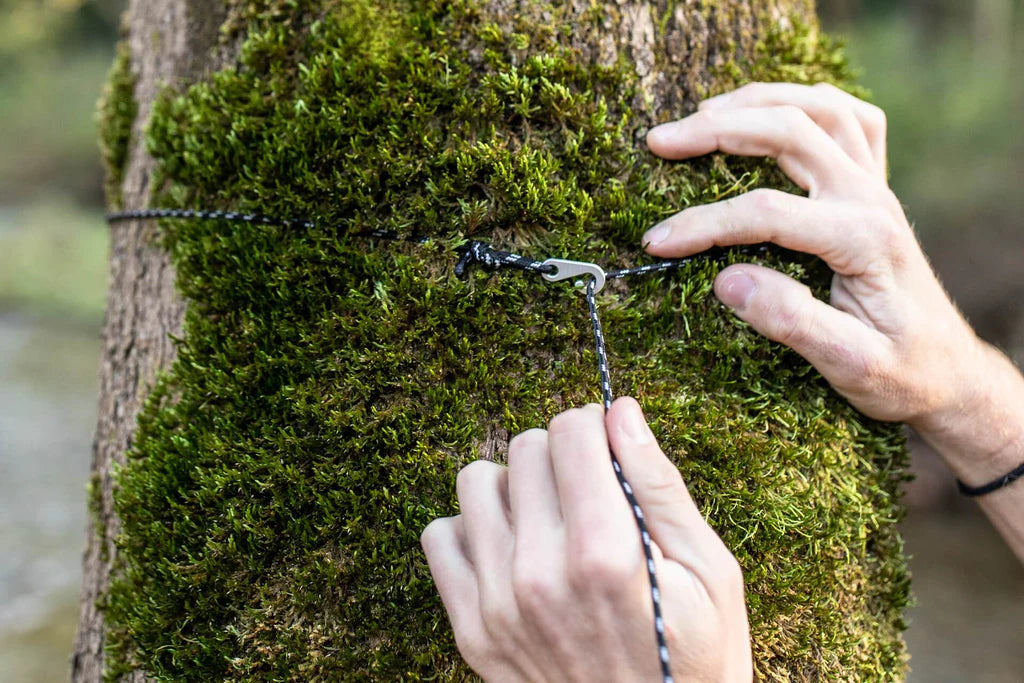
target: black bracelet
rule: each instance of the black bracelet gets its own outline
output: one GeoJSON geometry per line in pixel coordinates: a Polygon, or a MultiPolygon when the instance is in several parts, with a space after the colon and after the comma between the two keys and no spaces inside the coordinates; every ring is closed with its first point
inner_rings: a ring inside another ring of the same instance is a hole
{"type": "Polygon", "coordinates": [[[978,497],[992,492],[1002,488],[1012,483],[1018,479],[1024,477],[1024,462],[1020,466],[1008,473],[988,483],[978,487],[972,487],[965,484],[959,479],[957,479],[958,488],[961,494],[970,497],[978,497]]]}

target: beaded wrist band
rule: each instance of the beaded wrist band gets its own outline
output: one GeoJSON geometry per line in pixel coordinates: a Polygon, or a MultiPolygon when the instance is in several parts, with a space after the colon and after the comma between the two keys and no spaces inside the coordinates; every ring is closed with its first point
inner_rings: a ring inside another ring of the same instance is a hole
{"type": "Polygon", "coordinates": [[[1008,473],[986,484],[976,487],[972,487],[965,484],[959,479],[957,479],[958,488],[961,494],[970,497],[975,497],[982,496],[1000,489],[1012,483],[1018,479],[1024,477],[1024,462],[1020,466],[1008,473]]]}

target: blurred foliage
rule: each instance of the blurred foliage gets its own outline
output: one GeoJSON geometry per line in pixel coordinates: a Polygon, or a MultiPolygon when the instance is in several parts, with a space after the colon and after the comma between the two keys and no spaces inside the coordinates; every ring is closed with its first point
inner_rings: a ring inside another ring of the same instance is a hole
{"type": "Polygon", "coordinates": [[[102,218],[102,172],[96,138],[95,104],[112,59],[123,0],[0,0],[0,128],[5,132],[0,138],[0,311],[12,310],[98,322],[102,316],[106,278],[107,233],[102,218]]]}
{"type": "Polygon", "coordinates": [[[0,0],[0,126],[5,132],[0,138],[0,205],[20,203],[36,192],[71,194],[78,202],[101,204],[102,173],[97,152],[94,106],[113,54],[122,0],[0,0]]]}
{"type": "Polygon", "coordinates": [[[6,210],[0,216],[0,308],[30,308],[36,313],[66,316],[98,321],[102,318],[106,277],[107,235],[99,209],[84,209],[59,196],[44,195],[31,205],[6,210]],[[16,225],[16,229],[4,230],[7,225],[16,225]]]}
{"type": "Polygon", "coordinates": [[[17,62],[28,52],[58,50],[67,55],[76,55],[83,47],[108,46],[114,35],[120,13],[125,4],[124,0],[0,0],[0,68],[6,67],[8,62],[17,62]]]}
{"type": "Polygon", "coordinates": [[[853,61],[863,69],[863,82],[874,92],[874,99],[889,115],[891,183],[924,237],[962,229],[989,231],[1000,228],[1018,229],[1024,198],[1018,190],[1024,174],[1024,138],[1013,133],[1024,126],[1024,83],[1019,75],[1024,63],[1024,2],[1017,0],[906,0],[902,2],[873,2],[869,0],[822,0],[820,9],[833,30],[846,34],[853,61]]]}

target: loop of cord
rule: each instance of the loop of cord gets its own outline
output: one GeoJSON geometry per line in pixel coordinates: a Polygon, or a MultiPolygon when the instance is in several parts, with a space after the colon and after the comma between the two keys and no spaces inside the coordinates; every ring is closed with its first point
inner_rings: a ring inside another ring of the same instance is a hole
{"type": "MultiPolygon", "coordinates": [[[[661,595],[658,584],[651,540],[643,513],[614,453],[610,453],[611,463],[617,479],[630,507],[639,532],[648,575],[662,683],[673,683],[667,639],[663,620],[661,595]]],[[[106,218],[109,223],[128,220],[170,218],[204,220],[221,220],[262,225],[313,228],[316,223],[303,219],[280,219],[257,214],[204,210],[174,209],[146,209],[109,213],[106,218]]],[[[556,268],[541,261],[493,248],[489,243],[473,240],[459,248],[460,257],[453,270],[458,278],[467,277],[470,266],[479,265],[492,271],[508,267],[530,272],[551,274],[556,268]]],[[[606,412],[610,409],[613,398],[606,343],[597,307],[595,281],[593,277],[588,277],[584,291],[594,337],[602,402],[606,412]]],[[[723,261],[728,254],[722,249],[712,249],[687,258],[661,261],[637,267],[610,271],[604,275],[608,280],[648,274],[680,268],[696,261],[723,261]]],[[[390,231],[372,230],[357,235],[363,237],[406,241],[423,242],[423,237],[402,237],[390,231]]],[[[767,244],[737,249],[742,253],[751,254],[766,252],[767,244]]]]}

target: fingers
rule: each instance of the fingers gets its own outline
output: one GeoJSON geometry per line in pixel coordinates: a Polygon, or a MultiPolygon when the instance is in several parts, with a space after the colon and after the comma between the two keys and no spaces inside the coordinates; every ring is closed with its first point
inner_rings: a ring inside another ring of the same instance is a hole
{"type": "Polygon", "coordinates": [[[812,86],[784,83],[753,83],[731,92],[701,102],[700,110],[713,109],[758,108],[789,105],[798,107],[807,113],[815,123],[825,130],[854,161],[883,180],[887,177],[886,154],[886,119],[882,110],[847,93],[832,85],[823,83],[812,86]]]}
{"type": "Polygon", "coordinates": [[[749,264],[729,266],[719,274],[714,283],[716,296],[756,330],[771,339],[791,347],[813,365],[837,387],[860,384],[876,370],[878,359],[887,356],[888,338],[852,315],[815,298],[808,287],[783,274],[768,268],[749,264]]]}
{"type": "Polygon", "coordinates": [[[705,109],[687,118],[658,126],[650,130],[647,136],[647,143],[653,153],[671,159],[681,159],[704,155],[716,151],[747,156],[767,156],[775,158],[784,172],[814,198],[824,193],[840,196],[861,185],[867,173],[820,127],[800,108],[793,106],[782,107],[705,109]]]}
{"type": "MultiPolygon", "coordinates": [[[[456,485],[463,514],[431,523],[422,535],[423,548],[454,630],[456,643],[470,667],[487,681],[564,680],[645,680],[654,676],[658,664],[652,654],[652,594],[634,520],[612,465],[603,410],[595,404],[558,415],[547,430],[531,430],[511,441],[508,470],[484,461],[463,468],[456,485]],[[543,552],[528,552],[519,546],[520,534],[540,525],[558,530],[559,541],[543,552]],[[502,584],[494,579],[489,563],[500,554],[509,524],[510,515],[516,555],[495,573],[512,579],[502,584]]],[[[712,548],[721,559],[703,564],[704,579],[689,567],[669,559],[655,542],[652,548],[664,613],[660,616],[673,648],[685,642],[698,644],[675,660],[685,668],[692,652],[709,652],[708,665],[697,662],[692,671],[729,681],[743,676],[719,665],[722,659],[749,673],[749,638],[743,602],[742,577],[736,564],[701,518],[675,470],[660,453],[649,431],[628,430],[617,416],[624,404],[647,430],[635,401],[613,405],[610,424],[628,435],[614,438],[624,455],[619,460],[638,483],[633,487],[653,533],[699,557],[712,548]],[[675,489],[663,485],[665,476],[675,476],[675,489]]]]}
{"type": "Polygon", "coordinates": [[[512,553],[513,539],[508,504],[508,473],[506,468],[490,461],[478,460],[464,467],[457,476],[456,485],[467,545],[468,555],[478,574],[484,579],[507,574],[507,565],[512,553]]]}
{"type": "Polygon", "coordinates": [[[634,399],[625,397],[616,400],[606,418],[608,437],[634,495],[643,510],[650,534],[666,558],[676,561],[695,573],[708,585],[716,585],[715,577],[733,570],[734,560],[717,535],[706,522],[693,501],[677,468],[662,452],[647,424],[639,405],[634,399]]]}
{"type": "Polygon", "coordinates": [[[776,190],[758,189],[725,201],[692,207],[670,217],[650,230],[643,238],[647,250],[653,254],[665,257],[681,257],[700,252],[712,247],[771,242],[786,248],[819,256],[836,272],[846,275],[858,274],[867,268],[881,247],[881,240],[869,232],[874,217],[865,215],[864,207],[818,201],[776,190]]]}
{"type": "MultiPolygon", "coordinates": [[[[555,417],[550,423],[548,433],[550,454],[565,525],[569,556],[579,561],[581,565],[598,564],[595,559],[606,558],[610,547],[632,548],[636,540],[636,528],[627,502],[610,463],[610,453],[605,429],[603,409],[594,403],[583,408],[570,410],[555,417]]],[[[627,553],[619,553],[626,559],[627,553]]]]}
{"type": "MultiPolygon", "coordinates": [[[[478,634],[482,637],[486,633],[480,614],[476,575],[466,553],[465,532],[461,516],[435,519],[421,533],[421,543],[434,581],[456,636],[463,634],[478,634]]],[[[465,645],[460,642],[460,650],[465,645]]]]}
{"type": "Polygon", "coordinates": [[[510,441],[508,450],[509,494],[512,524],[516,539],[517,548],[523,546],[532,548],[538,543],[550,543],[561,530],[562,516],[553,469],[548,447],[548,435],[545,430],[533,429],[518,435],[510,441]]]}

